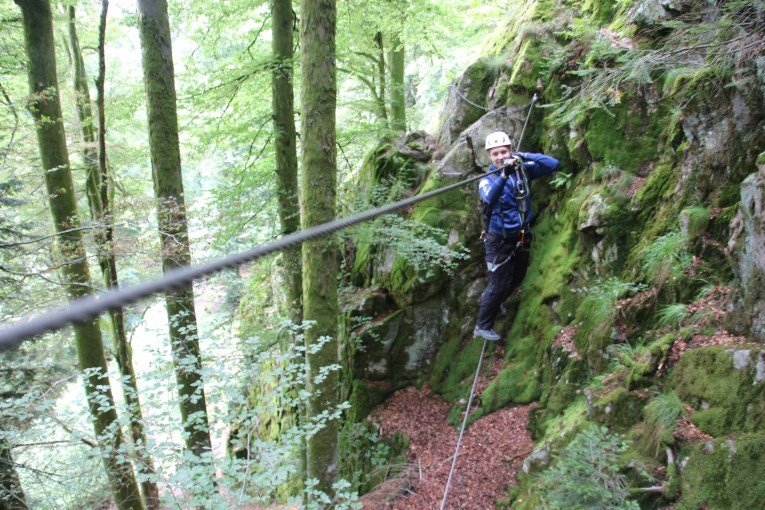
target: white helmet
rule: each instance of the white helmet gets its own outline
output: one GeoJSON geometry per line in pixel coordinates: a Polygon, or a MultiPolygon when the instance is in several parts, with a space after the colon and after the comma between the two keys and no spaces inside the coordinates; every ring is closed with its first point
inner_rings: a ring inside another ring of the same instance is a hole
{"type": "Polygon", "coordinates": [[[485,149],[488,150],[498,147],[503,146],[512,146],[512,141],[506,133],[501,131],[497,131],[489,134],[486,138],[485,143],[485,149]]]}

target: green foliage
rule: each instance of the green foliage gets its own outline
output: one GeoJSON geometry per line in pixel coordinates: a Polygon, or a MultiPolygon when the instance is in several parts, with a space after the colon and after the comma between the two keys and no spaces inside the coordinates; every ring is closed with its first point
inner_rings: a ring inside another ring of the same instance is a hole
{"type": "Polygon", "coordinates": [[[340,461],[340,477],[349,481],[351,490],[356,493],[363,494],[368,492],[384,481],[399,474],[406,466],[405,459],[401,458],[401,454],[405,449],[400,436],[394,436],[393,440],[387,440],[382,438],[376,426],[368,423],[355,423],[347,422],[341,433],[339,455],[340,461]]]}
{"type": "Polygon", "coordinates": [[[669,281],[679,279],[690,266],[692,261],[692,257],[686,247],[687,238],[679,231],[674,231],[657,238],[642,251],[642,270],[647,279],[660,287],[669,281]]]}
{"type": "Polygon", "coordinates": [[[551,186],[556,189],[563,189],[568,190],[571,186],[573,179],[573,174],[560,171],[558,171],[550,182],[551,186]]]}
{"type": "Polygon", "coordinates": [[[693,97],[693,93],[710,89],[711,94],[720,92],[719,83],[729,79],[734,69],[746,69],[755,55],[737,43],[757,30],[755,20],[762,15],[762,6],[753,0],[747,0],[733,8],[729,3],[716,18],[704,16],[702,9],[693,9],[681,19],[675,18],[659,23],[662,32],[655,32],[650,40],[636,41],[632,19],[623,6],[620,13],[607,28],[602,24],[612,20],[610,13],[615,11],[615,3],[608,0],[588,0],[585,5],[594,15],[575,17],[569,29],[561,34],[568,39],[581,41],[580,45],[570,45],[570,51],[584,51],[583,65],[570,72],[580,78],[572,85],[566,85],[553,113],[556,122],[566,125],[586,116],[590,110],[608,111],[621,103],[623,94],[635,93],[652,85],[663,78],[670,83],[668,89],[673,94],[693,97]]]}
{"type": "Polygon", "coordinates": [[[643,434],[643,446],[645,450],[655,457],[659,456],[662,446],[673,442],[672,433],[675,427],[676,422],[685,412],[682,402],[673,391],[659,395],[649,402],[644,409],[644,420],[645,428],[643,434]]]}
{"type": "Polygon", "coordinates": [[[640,509],[636,502],[628,500],[629,493],[625,478],[620,472],[619,455],[627,449],[627,444],[617,436],[609,434],[604,427],[591,427],[579,433],[571,442],[556,458],[554,465],[542,473],[540,490],[546,508],[555,509],[590,508],[621,510],[626,509],[640,509]]]}
{"type": "Polygon", "coordinates": [[[630,293],[635,293],[645,289],[642,285],[624,281],[615,276],[607,278],[600,278],[596,280],[594,285],[586,289],[581,290],[586,296],[576,311],[576,319],[581,325],[575,336],[574,340],[580,352],[588,352],[591,356],[590,362],[599,357],[596,353],[606,347],[610,341],[610,332],[618,310],[616,306],[617,300],[630,293]]]}
{"type": "Polygon", "coordinates": [[[667,305],[657,312],[657,325],[660,327],[668,326],[679,327],[686,318],[688,317],[689,313],[687,306],[681,303],[677,303],[673,304],[667,305]]]}

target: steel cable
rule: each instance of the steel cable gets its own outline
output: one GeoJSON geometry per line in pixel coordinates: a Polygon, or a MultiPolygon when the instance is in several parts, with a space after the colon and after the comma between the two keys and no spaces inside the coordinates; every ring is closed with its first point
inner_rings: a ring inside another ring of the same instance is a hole
{"type": "Polygon", "coordinates": [[[305,230],[292,233],[274,241],[237,254],[233,254],[223,258],[195,266],[186,266],[169,271],[159,278],[116,290],[106,291],[72,301],[67,306],[15,324],[0,330],[0,352],[20,346],[25,340],[46,332],[59,329],[71,323],[84,322],[106,311],[117,309],[152,295],[182,286],[187,285],[197,279],[202,278],[229,268],[233,268],[267,255],[293,247],[307,241],[326,236],[349,227],[404,208],[479,180],[488,174],[484,173],[432,191],[344,218],[325,223],[305,230]]]}
{"type": "Polygon", "coordinates": [[[484,340],[482,348],[475,374],[463,420],[455,450],[448,478],[445,487],[444,493],[441,504],[440,510],[445,510],[445,507],[452,479],[456,467],[460,446],[467,423],[468,418],[477,383],[478,378],[483,359],[487,341],[485,338],[484,340]]]}

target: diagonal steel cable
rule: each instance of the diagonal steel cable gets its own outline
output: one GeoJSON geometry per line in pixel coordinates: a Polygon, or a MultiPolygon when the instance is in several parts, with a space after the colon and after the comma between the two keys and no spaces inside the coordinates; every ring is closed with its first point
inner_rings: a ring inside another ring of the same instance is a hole
{"type": "Polygon", "coordinates": [[[19,346],[28,339],[46,332],[59,329],[69,324],[89,320],[103,312],[123,307],[146,297],[188,284],[196,280],[230,268],[238,267],[243,264],[276,252],[288,249],[307,241],[323,237],[352,226],[398,210],[477,181],[485,177],[486,172],[462,181],[416,196],[290,234],[274,241],[236,254],[195,266],[187,266],[169,271],[159,278],[116,290],[103,292],[72,301],[67,306],[15,324],[0,330],[0,351],[11,349],[19,346]]]}
{"type": "Polygon", "coordinates": [[[477,366],[466,409],[465,408],[464,416],[453,457],[451,466],[440,507],[440,510],[445,510],[448,494],[457,463],[461,443],[467,423],[474,394],[483,360],[484,354],[486,347],[487,341],[485,338],[477,366]]]}

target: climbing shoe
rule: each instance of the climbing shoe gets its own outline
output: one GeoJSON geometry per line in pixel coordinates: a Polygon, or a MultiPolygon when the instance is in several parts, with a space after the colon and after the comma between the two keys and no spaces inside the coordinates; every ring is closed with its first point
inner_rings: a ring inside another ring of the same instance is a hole
{"type": "Polygon", "coordinates": [[[488,330],[477,328],[475,328],[473,332],[474,336],[483,338],[486,340],[494,342],[500,340],[501,336],[492,330],[488,330]]]}

